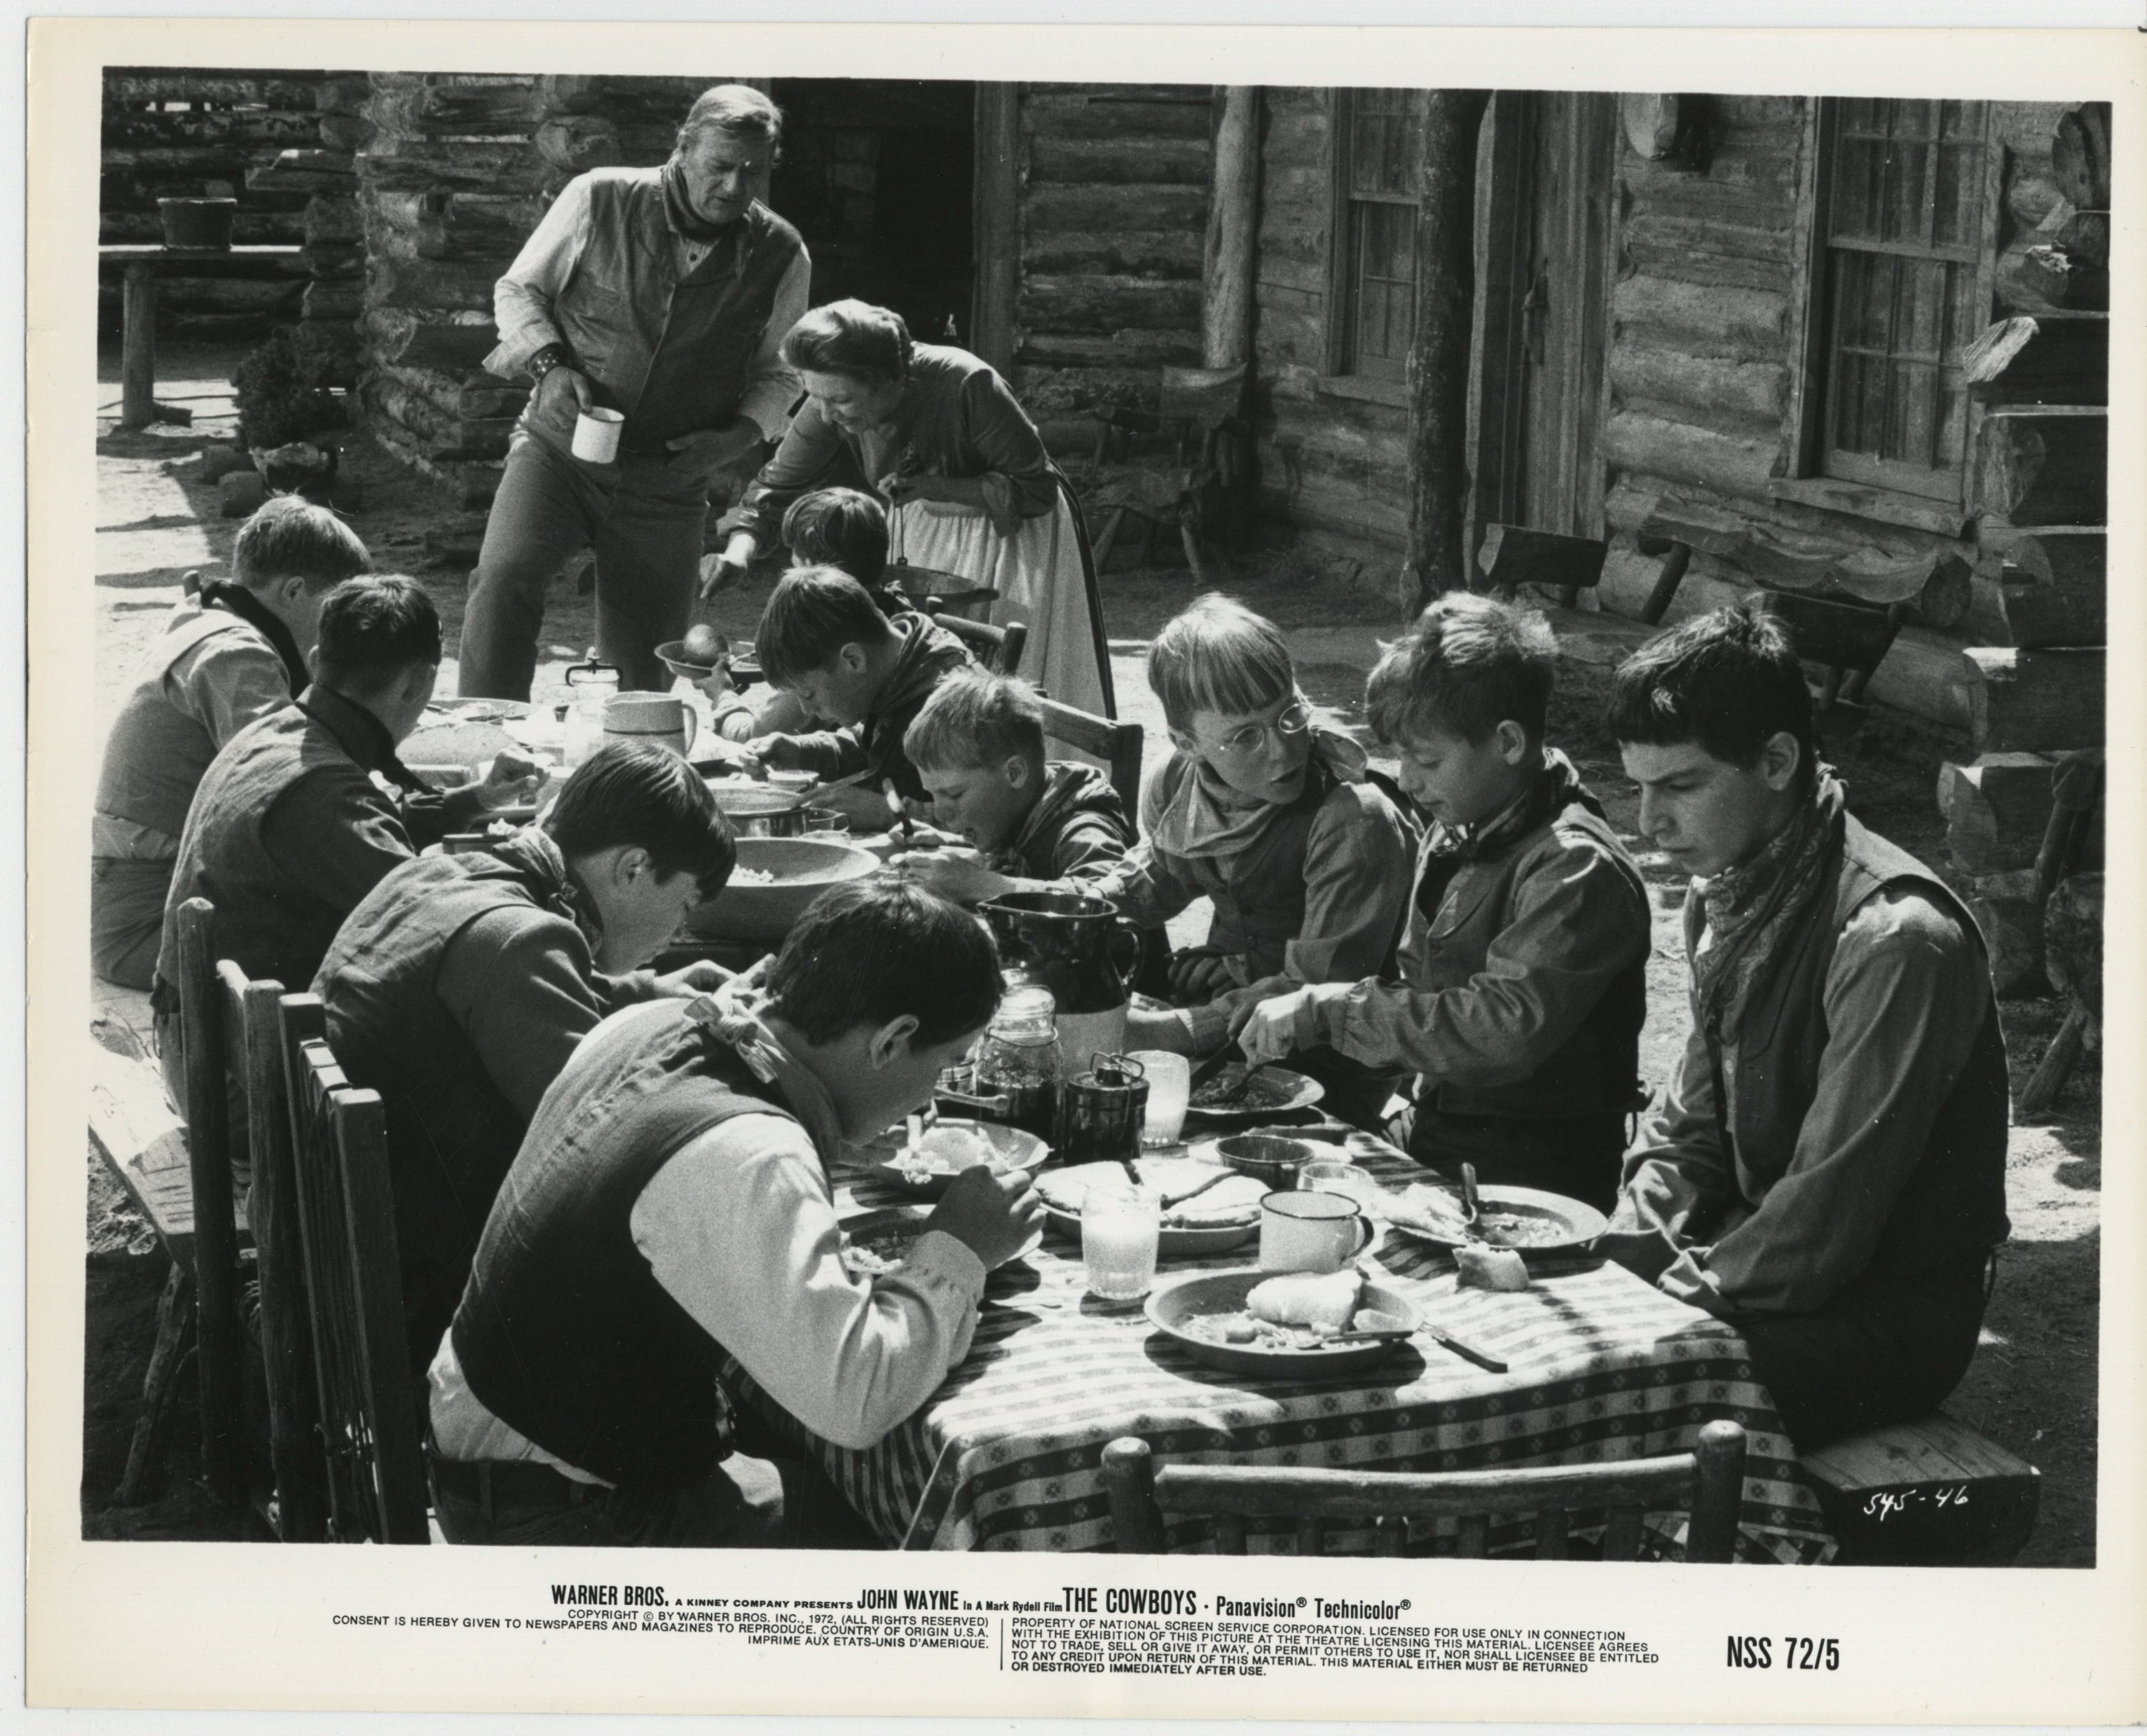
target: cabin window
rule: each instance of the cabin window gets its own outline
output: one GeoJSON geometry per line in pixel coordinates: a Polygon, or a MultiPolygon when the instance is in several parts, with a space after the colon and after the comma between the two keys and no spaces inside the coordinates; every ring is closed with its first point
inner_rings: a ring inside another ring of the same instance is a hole
{"type": "Polygon", "coordinates": [[[1951,504],[1963,502],[1969,429],[1969,403],[1961,378],[1962,353],[1988,321],[1993,240],[1987,105],[1978,103],[1914,99],[1840,99],[1823,104],[1815,319],[1819,394],[1809,467],[1824,477],[1951,504]]]}
{"type": "Polygon", "coordinates": [[[1367,88],[1338,91],[1335,98],[1337,230],[1334,239],[1334,305],[1340,317],[1330,335],[1330,373],[1368,380],[1403,383],[1414,326],[1417,296],[1415,264],[1424,93],[1403,89],[1367,88]]]}

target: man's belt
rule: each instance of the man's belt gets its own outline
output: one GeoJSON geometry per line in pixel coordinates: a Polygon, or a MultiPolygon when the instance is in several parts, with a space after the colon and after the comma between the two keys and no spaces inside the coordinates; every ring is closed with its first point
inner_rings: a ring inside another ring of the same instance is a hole
{"type": "Polygon", "coordinates": [[[601,1498],[608,1492],[602,1486],[571,1478],[538,1461],[459,1460],[447,1458],[428,1442],[427,1448],[428,1472],[435,1491],[481,1507],[489,1518],[496,1507],[568,1507],[601,1498]]]}

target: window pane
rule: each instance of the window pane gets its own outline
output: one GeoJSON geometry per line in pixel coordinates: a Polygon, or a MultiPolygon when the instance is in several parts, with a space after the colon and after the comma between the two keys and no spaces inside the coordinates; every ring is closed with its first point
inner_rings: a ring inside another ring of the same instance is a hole
{"type": "Polygon", "coordinates": [[[1980,148],[1974,145],[1945,145],[1939,150],[1933,241],[1935,245],[1956,246],[1972,244],[1979,240],[1976,217],[1980,190],[1980,148]]]}
{"type": "Polygon", "coordinates": [[[1893,99],[1886,104],[1889,113],[1889,131],[1895,139],[1913,142],[1929,139],[1932,136],[1938,106],[1928,99],[1893,99]]]}
{"type": "Polygon", "coordinates": [[[1881,202],[1880,238],[1884,240],[1920,243],[1925,240],[1927,209],[1925,181],[1928,147],[1894,140],[1888,148],[1881,202]]]}
{"type": "Polygon", "coordinates": [[[1934,463],[1934,421],[1936,411],[1936,368],[1912,363],[1894,365],[1892,373],[1886,436],[1880,457],[1928,467],[1934,463]]]}
{"type": "Polygon", "coordinates": [[[1951,309],[1948,304],[1948,266],[1938,262],[1896,261],[1903,280],[1898,323],[1893,350],[1899,356],[1936,363],[1944,341],[1951,309]]]}
{"type": "Polygon", "coordinates": [[[1356,280],[1352,322],[1354,336],[1350,366],[1353,372],[1397,378],[1404,377],[1414,319],[1414,270],[1415,210],[1412,206],[1362,203],[1352,207],[1356,280]]]}
{"type": "Polygon", "coordinates": [[[1874,203],[1876,174],[1884,153],[1873,140],[1843,138],[1839,147],[1830,231],[1834,236],[1875,239],[1874,203]]]}

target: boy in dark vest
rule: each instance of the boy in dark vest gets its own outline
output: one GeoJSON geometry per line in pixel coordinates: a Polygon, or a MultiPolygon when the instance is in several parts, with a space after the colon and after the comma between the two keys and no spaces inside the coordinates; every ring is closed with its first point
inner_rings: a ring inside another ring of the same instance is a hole
{"type": "Polygon", "coordinates": [[[937,892],[966,903],[1068,878],[1085,878],[1123,860],[1132,841],[1124,809],[1109,778],[1092,765],[1046,761],[1041,712],[1033,689],[1018,679],[973,668],[949,677],[937,688],[907,729],[903,748],[932,798],[934,823],[979,852],[981,860],[920,851],[903,858],[902,867],[937,892]]]}
{"type": "Polygon", "coordinates": [[[306,658],[316,643],[323,600],[335,584],[370,570],[364,543],[334,513],[293,495],[273,498],[246,521],[234,542],[231,580],[210,580],[173,609],[161,636],[141,663],[106,743],[93,816],[92,963],[99,977],[133,989],[151,988],[165,902],[188,813],[201,778],[219,750],[243,727],[288,703],[308,683],[306,658]]]}
{"type": "Polygon", "coordinates": [[[672,679],[653,648],[687,630],[712,487],[719,474],[756,462],[764,443],[781,437],[798,383],[778,346],[808,306],[811,264],[798,231],[759,201],[780,147],[781,113],[751,87],[726,83],[702,93],[682,123],[673,154],[660,168],[598,168],[568,182],[494,289],[499,342],[483,365],[496,376],[527,378],[533,387],[489,514],[463,630],[459,678],[463,695],[528,698],[548,584],[571,554],[594,547],[598,649],[629,688],[668,689],[672,679]],[[595,407],[623,414],[616,460],[595,463],[572,452],[578,414],[595,407]]]}
{"type": "Polygon", "coordinates": [[[568,778],[543,821],[471,853],[418,858],[391,871],[349,915],[312,986],[324,1003],[329,1041],[353,1084],[379,1090],[384,1101],[404,1301],[414,1368],[424,1368],[451,1318],[490,1206],[538,1103],[581,1039],[611,1012],[660,995],[690,995],[723,980],[718,968],[703,963],[660,978],[642,968],[668,942],[689,906],[717,896],[736,859],[729,833],[706,783],[677,755],[653,747],[614,744],[603,747],[568,778]]]}
{"type": "Polygon", "coordinates": [[[793,568],[773,588],[757,629],[756,648],[768,683],[797,697],[808,713],[831,728],[808,733],[774,733],[757,736],[747,745],[751,754],[771,767],[813,771],[830,781],[865,770],[872,774],[863,785],[833,793],[825,803],[858,824],[882,829],[889,823],[888,791],[907,803],[925,803],[928,793],[903,749],[906,728],[940,681],[974,661],[960,641],[921,614],[904,613],[889,619],[858,579],[831,566],[793,568]]]}
{"type": "MultiPolygon", "coordinates": [[[[1205,944],[1182,951],[1169,968],[1178,1011],[1132,1015],[1129,1043],[1202,1055],[1224,1043],[1239,1005],[1304,983],[1351,983],[1389,971],[1405,921],[1417,830],[1350,736],[1318,723],[1298,686],[1289,650],[1275,624],[1219,593],[1208,594],[1164,627],[1147,658],[1148,682],[1163,706],[1173,749],[1142,791],[1142,838],[1119,868],[1097,876],[1094,889],[1141,928],[1159,927],[1204,895],[1214,911],[1205,944]]],[[[1345,1119],[1371,1125],[1401,1076],[1390,1069],[1369,1069],[1329,1048],[1303,1055],[1299,1063],[1328,1086],[1327,1107],[1345,1119]]]]}
{"type": "Polygon", "coordinates": [[[1366,1065],[1405,1068],[1419,1076],[1404,1141],[1418,1159],[1454,1177],[1470,1161],[1483,1181],[1551,1189],[1608,1208],[1616,1198],[1630,1111],[1645,1103],[1637,1076],[1651,923],[1643,878],[1569,761],[1543,740],[1558,651],[1541,616],[1485,596],[1444,596],[1384,654],[1367,683],[1366,714],[1379,743],[1398,751],[1401,787],[1434,822],[1421,851],[1397,979],[1311,984],[1243,1010],[1240,1038],[1249,1058],[1264,1061],[1325,1043],[1366,1065]]]}
{"type": "Polygon", "coordinates": [[[183,1102],[178,1023],[178,908],[197,895],[215,906],[213,957],[233,960],[250,978],[272,978],[290,987],[311,983],[345,918],[386,874],[425,846],[486,813],[528,798],[544,776],[535,764],[502,753],[485,782],[442,793],[428,789],[400,761],[395,748],[417,728],[431,698],[441,654],[440,624],[429,596],[414,578],[393,576],[347,582],[331,591],[321,607],[311,683],[294,702],[253,723],[228,742],[203,777],[187,820],[165,910],[153,1001],[168,1078],[183,1102]]]}
{"type": "Polygon", "coordinates": [[[492,1210],[463,1297],[430,1369],[433,1480],[438,1518],[451,1542],[728,1547],[858,1540],[858,1523],[805,1468],[727,1454],[718,1370],[727,1351],[765,1393],[814,1435],[845,1448],[868,1448],[917,1410],[968,1353],[986,1273],[1023,1246],[1042,1210],[1028,1178],[974,1168],[959,1176],[897,1270],[871,1278],[846,1269],[828,1167],[845,1142],[863,1141],[929,1101],[939,1070],[961,1058],[997,1008],[1000,982],[993,943],[977,920],[912,883],[855,883],[823,893],[793,929],[757,996],[736,993],[626,1009],[592,1032],[545,1096],[492,1210]]]}
{"type": "Polygon", "coordinates": [[[1684,910],[1694,1028],[1672,1089],[1628,1158],[1622,1195],[1601,1249],[1675,1295],[1734,1323],[1798,1448],[1929,1412],[1958,1383],[1976,1348],[1993,1251],[2009,1233],[2004,1197],[2009,1095],[2005,1055],[1981,936],[1967,911],[1926,868],[1849,815],[1843,785],[1814,758],[1811,702],[1792,643],[1780,623],[1759,612],[1724,610],[1684,623],[1644,645],[1617,672],[1609,722],[1641,794],[1640,831],[1695,879],[1684,910]]]}

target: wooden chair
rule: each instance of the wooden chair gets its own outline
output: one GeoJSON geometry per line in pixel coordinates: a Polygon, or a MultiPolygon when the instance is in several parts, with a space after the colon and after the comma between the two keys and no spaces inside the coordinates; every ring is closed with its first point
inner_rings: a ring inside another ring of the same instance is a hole
{"type": "Polygon", "coordinates": [[[1488,527],[1478,552],[1478,563],[1489,588],[1509,600],[1520,583],[1534,583],[1554,588],[1560,608],[1576,608],[1579,590],[1597,586],[1608,556],[1607,542],[1495,523],[1488,527]]]}
{"type": "Polygon", "coordinates": [[[1834,712],[1838,703],[1857,706],[1873,673],[1885,657],[1907,616],[1906,603],[1884,607],[1772,589],[1762,593],[1765,608],[1789,627],[1800,659],[1819,665],[1822,680],[1814,698],[1815,710],[1822,719],[1834,712]]]}
{"type": "Polygon", "coordinates": [[[1164,523],[1176,522],[1189,569],[1199,586],[1209,583],[1202,556],[1203,537],[1219,513],[1241,518],[1243,443],[1249,427],[1242,413],[1248,370],[1241,365],[1218,369],[1167,367],[1161,371],[1156,412],[1121,407],[1102,413],[1091,469],[1099,480],[1085,504],[1109,515],[1094,548],[1094,568],[1101,576],[1129,514],[1143,521],[1143,564],[1152,562],[1155,535],[1164,523]],[[1172,449],[1173,468],[1139,468],[1106,480],[1104,473],[1117,449],[1128,458],[1135,435],[1160,435],[1172,449]]]}
{"type": "Polygon", "coordinates": [[[259,1329],[268,1413],[268,1460],[275,1503],[271,1523],[279,1539],[288,1543],[323,1541],[326,1534],[325,1465],[323,1458],[279,1013],[283,987],[272,979],[250,980],[228,959],[218,966],[226,1033],[236,1033],[243,1083],[252,1180],[247,1215],[253,1235],[260,1298],[259,1329]]]}
{"type": "Polygon", "coordinates": [[[1111,720],[1043,697],[1039,699],[1046,740],[1060,741],[1104,763],[1130,824],[1137,837],[1145,731],[1139,723],[1111,720]]]}
{"type": "Polygon", "coordinates": [[[328,1046],[323,1004],[313,995],[284,995],[278,1005],[303,1256],[310,1309],[317,1397],[326,1458],[327,1538],[334,1542],[428,1543],[427,1493],[403,1311],[383,1106],[378,1093],[351,1087],[328,1046]]]}
{"type": "Polygon", "coordinates": [[[933,615],[934,623],[968,645],[985,667],[1000,676],[1017,674],[1028,632],[1026,623],[1011,621],[1003,627],[948,613],[933,615]]]}
{"type": "Polygon", "coordinates": [[[1294,1518],[1299,1554],[1324,1553],[1328,1525],[1336,1520],[1374,1521],[1377,1554],[1401,1554],[1409,1518],[1458,1521],[1458,1555],[1476,1558],[1486,1555],[1491,1518],[1534,1514],[1539,1558],[1567,1558],[1570,1516],[1576,1511],[1608,1508],[1601,1558],[1636,1559],[1646,1511],[1681,1509],[1689,1513],[1685,1559],[1700,1563],[1733,1560],[1743,1488],[1746,1433],[1738,1423],[1718,1420],[1702,1428],[1694,1451],[1651,1458],[1590,1465],[1429,1473],[1179,1463],[1156,1469],[1146,1441],[1123,1436],[1104,1448],[1103,1468],[1118,1551],[1127,1553],[1167,1553],[1164,1513],[1211,1515],[1216,1553],[1244,1554],[1248,1518],[1294,1518]]]}

